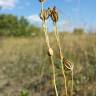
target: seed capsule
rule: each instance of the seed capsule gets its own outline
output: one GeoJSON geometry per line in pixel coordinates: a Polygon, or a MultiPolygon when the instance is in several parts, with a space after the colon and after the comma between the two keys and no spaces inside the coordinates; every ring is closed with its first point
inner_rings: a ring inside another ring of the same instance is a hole
{"type": "Polygon", "coordinates": [[[66,71],[68,70],[72,70],[73,66],[72,63],[68,60],[64,58],[63,59],[64,67],[66,71]]]}
{"type": "Polygon", "coordinates": [[[55,6],[52,8],[48,8],[48,12],[50,13],[50,16],[53,22],[56,23],[57,23],[58,19],[58,12],[55,6]]]}
{"type": "Polygon", "coordinates": [[[52,48],[49,48],[48,53],[49,56],[53,56],[53,52],[52,48]]]}
{"type": "Polygon", "coordinates": [[[41,10],[40,17],[40,19],[44,21],[48,19],[49,17],[48,11],[46,9],[42,9],[44,10],[41,10]]]}

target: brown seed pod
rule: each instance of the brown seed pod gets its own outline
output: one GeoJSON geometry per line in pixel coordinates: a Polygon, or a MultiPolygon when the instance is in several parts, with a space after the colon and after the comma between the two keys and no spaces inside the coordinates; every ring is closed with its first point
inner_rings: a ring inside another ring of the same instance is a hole
{"type": "Polygon", "coordinates": [[[72,70],[73,66],[71,62],[67,59],[63,58],[64,68],[67,72],[67,70],[72,70]]]}
{"type": "Polygon", "coordinates": [[[56,23],[57,23],[58,19],[58,12],[55,6],[52,8],[48,8],[48,11],[53,22],[56,23]]]}
{"type": "Polygon", "coordinates": [[[42,3],[46,1],[47,0],[39,0],[40,3],[42,3]]]}
{"type": "Polygon", "coordinates": [[[48,53],[49,56],[53,56],[53,52],[52,48],[49,48],[48,53]]]}
{"type": "Polygon", "coordinates": [[[44,21],[48,19],[49,17],[48,10],[44,9],[42,11],[41,9],[40,18],[40,19],[44,21]]]}

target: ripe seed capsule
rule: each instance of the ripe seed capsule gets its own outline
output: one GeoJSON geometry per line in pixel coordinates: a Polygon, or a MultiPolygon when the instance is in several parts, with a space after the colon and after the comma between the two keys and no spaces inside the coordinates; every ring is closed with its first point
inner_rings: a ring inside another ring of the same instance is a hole
{"type": "Polygon", "coordinates": [[[46,9],[42,9],[44,10],[41,10],[40,17],[40,19],[44,21],[48,19],[49,17],[48,11],[46,9]]]}
{"type": "Polygon", "coordinates": [[[64,58],[63,59],[64,67],[66,71],[69,70],[71,70],[73,68],[72,63],[68,60],[64,58]]]}
{"type": "Polygon", "coordinates": [[[48,8],[48,10],[50,14],[50,16],[53,22],[56,23],[57,23],[58,19],[58,12],[55,6],[52,8],[48,8]]]}

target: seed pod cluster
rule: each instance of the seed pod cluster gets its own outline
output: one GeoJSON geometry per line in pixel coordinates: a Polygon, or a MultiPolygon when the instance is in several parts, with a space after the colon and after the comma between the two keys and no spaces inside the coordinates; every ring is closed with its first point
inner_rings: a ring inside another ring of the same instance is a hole
{"type": "MultiPolygon", "coordinates": [[[[58,19],[58,12],[55,6],[52,8],[49,7],[48,9],[44,9],[42,8],[40,15],[40,19],[44,21],[48,19],[49,17],[50,16],[53,22],[53,23],[57,23],[58,19]]],[[[44,3],[46,0],[39,0],[40,3],[44,3]]]]}

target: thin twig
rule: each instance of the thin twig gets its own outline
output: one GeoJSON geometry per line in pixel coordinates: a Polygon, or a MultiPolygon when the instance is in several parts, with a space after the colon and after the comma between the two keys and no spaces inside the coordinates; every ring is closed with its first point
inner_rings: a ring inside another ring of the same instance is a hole
{"type": "Polygon", "coordinates": [[[56,78],[55,72],[55,68],[53,58],[53,56],[51,56],[51,60],[52,64],[53,68],[52,66],[53,70],[53,81],[55,89],[56,96],[58,96],[58,93],[56,84],[56,80],[55,76],[56,78]]]}
{"type": "MultiPolygon", "coordinates": [[[[41,3],[41,12],[42,12],[41,15],[45,17],[42,19],[42,27],[43,27],[43,30],[45,34],[45,40],[46,40],[46,44],[48,48],[48,50],[50,54],[51,62],[52,63],[52,67],[53,69],[52,70],[53,70],[53,84],[54,84],[55,92],[56,93],[56,96],[58,96],[58,91],[57,91],[57,87],[56,87],[56,78],[55,78],[56,77],[56,74],[55,74],[55,65],[54,66],[53,51],[52,48],[50,47],[49,36],[48,36],[48,32],[47,32],[47,25],[46,25],[46,20],[45,19],[48,19],[46,18],[46,15],[48,16],[48,14],[47,13],[46,14],[45,13],[43,13],[43,10],[45,10],[43,9],[43,2],[41,3]],[[42,13],[43,13],[43,14],[42,13]]],[[[47,11],[45,11],[46,13],[47,11]]]]}
{"type": "MultiPolygon", "coordinates": [[[[51,62],[52,64],[53,76],[53,82],[55,90],[56,96],[58,96],[58,93],[56,83],[56,73],[55,75],[56,71],[55,73],[55,68],[53,56],[53,52],[52,54],[50,53],[51,62]]],[[[45,34],[46,44],[49,50],[50,49],[52,49],[50,46],[49,38],[47,30],[47,27],[44,21],[43,23],[43,27],[45,34]]],[[[51,51],[52,51],[53,50],[51,50],[51,51]]]]}
{"type": "Polygon", "coordinates": [[[72,82],[71,94],[71,96],[73,96],[73,79],[74,73],[73,75],[74,71],[73,73],[74,69],[74,64],[71,70],[72,82]]]}
{"type": "Polygon", "coordinates": [[[62,72],[64,79],[64,84],[65,88],[66,96],[68,96],[67,87],[67,82],[65,72],[63,65],[63,57],[64,59],[62,52],[61,46],[59,38],[59,36],[57,28],[57,24],[55,22],[54,24],[54,30],[56,39],[58,46],[60,54],[60,60],[61,64],[62,72]]]}

